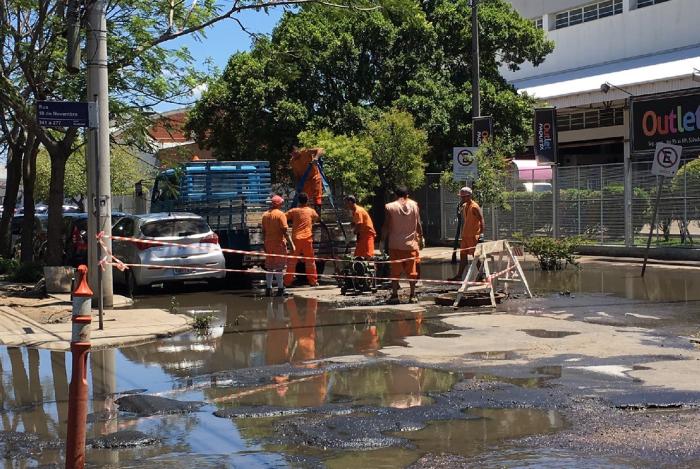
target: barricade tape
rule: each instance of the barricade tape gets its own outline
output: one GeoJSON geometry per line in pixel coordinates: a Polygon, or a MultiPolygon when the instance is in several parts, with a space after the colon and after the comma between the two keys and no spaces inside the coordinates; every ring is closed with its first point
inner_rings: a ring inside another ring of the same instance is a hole
{"type": "MultiPolygon", "coordinates": [[[[332,262],[343,261],[343,259],[337,258],[330,258],[301,256],[289,254],[275,254],[258,251],[250,251],[226,248],[220,248],[222,252],[226,253],[246,255],[260,257],[279,257],[288,259],[307,260],[315,260],[332,262]]],[[[112,235],[111,237],[106,236],[102,233],[98,233],[98,239],[109,238],[119,241],[125,241],[135,243],[148,244],[156,246],[166,246],[185,247],[206,250],[210,250],[210,248],[204,245],[194,244],[186,244],[137,238],[117,236],[112,235]]],[[[406,261],[413,260],[413,258],[402,258],[404,259],[386,260],[377,260],[371,261],[377,264],[382,264],[401,263],[406,261]]],[[[429,259],[452,253],[453,251],[443,251],[433,256],[423,257],[420,259],[429,259]]],[[[472,251],[476,248],[472,247],[470,248],[461,248],[454,250],[454,252],[468,251],[472,251]]]]}
{"type": "MultiPolygon", "coordinates": [[[[241,269],[218,268],[195,266],[178,266],[151,264],[126,263],[114,256],[104,243],[105,233],[101,232],[97,234],[98,241],[104,250],[106,254],[99,262],[99,266],[104,270],[104,265],[108,264],[116,267],[118,270],[123,271],[130,267],[142,267],[161,270],[169,269],[220,272],[226,272],[252,274],[258,274],[267,273],[268,271],[241,269]]],[[[294,273],[294,275],[302,275],[306,276],[315,275],[317,278],[322,277],[336,279],[357,279],[391,281],[420,281],[424,283],[428,283],[460,285],[491,285],[494,279],[516,268],[517,266],[513,265],[499,272],[491,274],[482,281],[469,282],[461,281],[426,279],[407,279],[388,277],[364,276],[358,276],[338,274],[328,274],[318,273],[314,274],[304,273],[294,273]]],[[[180,246],[190,246],[176,243],[168,243],[180,246]]],[[[132,240],[136,238],[123,238],[127,240],[132,240]]],[[[278,257],[285,257],[287,256],[274,255],[278,257]]],[[[112,237],[115,239],[123,237],[112,237]]],[[[331,259],[332,262],[338,259],[331,259]]]]}
{"type": "MultiPolygon", "coordinates": [[[[125,263],[119,260],[118,264],[127,268],[136,267],[141,267],[156,270],[176,269],[181,270],[187,270],[207,272],[222,272],[241,273],[254,275],[263,274],[273,271],[238,269],[206,267],[202,266],[172,265],[149,264],[133,263],[125,263]]],[[[336,279],[340,278],[345,279],[360,279],[390,281],[413,281],[425,283],[461,285],[465,283],[462,281],[456,281],[436,279],[425,279],[419,278],[415,279],[405,278],[381,277],[365,276],[358,276],[338,274],[329,274],[317,273],[316,276],[319,277],[336,279]]],[[[479,285],[487,285],[491,281],[484,281],[480,282],[468,282],[468,284],[479,285]]],[[[304,273],[293,273],[297,275],[309,276],[314,274],[304,273]]],[[[106,261],[106,264],[117,266],[117,262],[106,261]]]]}
{"type": "MultiPolygon", "coordinates": [[[[423,283],[458,285],[490,285],[497,277],[515,269],[514,265],[502,271],[490,275],[482,281],[474,281],[470,282],[435,279],[424,279],[420,278],[416,279],[405,278],[383,277],[363,276],[336,274],[327,274],[319,273],[315,274],[303,273],[294,273],[294,275],[312,276],[336,279],[357,279],[391,281],[419,281],[423,283]]],[[[131,267],[142,267],[155,270],[163,270],[170,269],[187,270],[207,272],[225,272],[251,274],[252,275],[264,274],[273,271],[241,269],[220,268],[197,266],[175,265],[143,264],[139,263],[125,263],[117,259],[117,262],[106,261],[105,264],[114,265],[120,270],[124,270],[131,267]]]]}

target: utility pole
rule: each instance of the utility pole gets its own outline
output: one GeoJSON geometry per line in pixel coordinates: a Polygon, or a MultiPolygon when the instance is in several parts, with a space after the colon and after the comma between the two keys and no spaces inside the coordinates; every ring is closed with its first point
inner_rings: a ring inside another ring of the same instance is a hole
{"type": "Polygon", "coordinates": [[[106,0],[89,0],[87,4],[87,67],[88,71],[87,88],[87,101],[97,101],[99,124],[97,131],[89,132],[87,149],[88,185],[90,195],[88,199],[88,268],[90,285],[101,285],[97,292],[98,304],[109,307],[113,305],[112,265],[104,265],[104,272],[98,264],[99,259],[105,255],[96,237],[98,232],[104,232],[102,242],[111,253],[111,197],[109,115],[108,92],[106,0]]]}
{"type": "Polygon", "coordinates": [[[480,117],[481,113],[480,102],[480,88],[479,84],[480,70],[479,47],[479,36],[478,13],[478,0],[471,0],[472,38],[472,117],[480,117]]]}

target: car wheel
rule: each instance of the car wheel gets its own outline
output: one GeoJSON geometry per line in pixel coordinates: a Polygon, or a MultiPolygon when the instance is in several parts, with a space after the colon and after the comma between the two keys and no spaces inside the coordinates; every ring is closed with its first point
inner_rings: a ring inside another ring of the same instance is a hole
{"type": "Polygon", "coordinates": [[[132,269],[127,269],[125,272],[125,283],[127,296],[132,298],[136,295],[142,290],[137,283],[132,269]]]}

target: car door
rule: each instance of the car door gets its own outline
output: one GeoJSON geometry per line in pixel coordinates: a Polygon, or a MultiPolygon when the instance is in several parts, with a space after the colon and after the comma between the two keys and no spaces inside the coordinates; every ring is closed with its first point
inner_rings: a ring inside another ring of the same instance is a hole
{"type": "MultiPolygon", "coordinates": [[[[112,246],[112,252],[114,256],[122,262],[129,263],[134,257],[129,255],[132,248],[133,250],[133,243],[129,241],[120,239],[113,239],[112,246]]],[[[135,220],[131,217],[124,217],[115,224],[112,229],[112,236],[114,237],[133,238],[134,234],[135,220]]],[[[120,279],[124,280],[123,275],[121,275],[120,279]]]]}

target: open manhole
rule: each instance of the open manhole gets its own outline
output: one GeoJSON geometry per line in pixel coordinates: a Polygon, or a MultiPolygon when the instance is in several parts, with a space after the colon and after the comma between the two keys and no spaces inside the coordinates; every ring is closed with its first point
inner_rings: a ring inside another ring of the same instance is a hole
{"type": "MultiPolygon", "coordinates": [[[[488,292],[475,292],[473,293],[467,293],[463,294],[457,306],[462,307],[487,306],[491,305],[491,299],[488,292]]],[[[453,305],[457,295],[456,293],[448,293],[436,296],[434,300],[437,305],[444,306],[451,306],[453,305]]],[[[496,292],[494,296],[495,296],[496,303],[501,303],[507,296],[501,292],[496,292]]]]}

